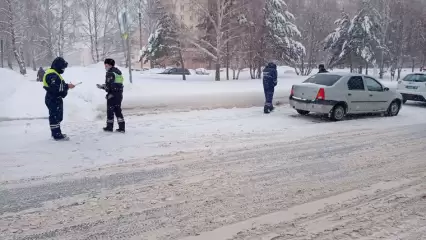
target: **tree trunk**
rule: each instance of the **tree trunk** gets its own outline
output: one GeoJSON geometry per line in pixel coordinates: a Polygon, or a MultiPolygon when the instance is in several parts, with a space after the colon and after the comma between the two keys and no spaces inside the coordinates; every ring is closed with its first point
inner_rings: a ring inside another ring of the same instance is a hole
{"type": "Polygon", "coordinates": [[[368,72],[369,68],[368,63],[366,63],[365,70],[365,75],[368,75],[369,71],[368,72]]]}
{"type": "Polygon", "coordinates": [[[241,69],[238,69],[237,75],[236,76],[236,80],[240,79],[239,78],[239,74],[240,76],[241,69]]]}
{"type": "Polygon", "coordinates": [[[12,50],[16,60],[19,66],[21,75],[25,75],[26,73],[26,68],[25,63],[20,53],[19,52],[17,45],[15,29],[14,20],[13,15],[14,11],[11,0],[6,0],[8,8],[9,16],[8,22],[9,32],[11,36],[11,40],[12,50]]]}
{"type": "Polygon", "coordinates": [[[99,28],[98,25],[99,25],[98,20],[98,10],[97,1],[95,0],[94,3],[94,23],[93,21],[94,29],[94,44],[96,56],[96,62],[97,64],[100,60],[99,49],[98,43],[99,44],[98,40],[98,36],[99,32],[98,33],[99,28]]]}
{"type": "Polygon", "coordinates": [[[65,43],[64,45],[65,38],[64,21],[65,23],[64,14],[64,6],[65,8],[64,0],[61,0],[61,14],[59,31],[58,48],[58,53],[60,57],[63,57],[64,55],[64,49],[65,43]]]}
{"type": "Polygon", "coordinates": [[[250,69],[249,67],[250,75],[251,79],[255,79],[255,69],[253,65],[254,64],[250,64],[250,69]]]}
{"type": "Polygon", "coordinates": [[[37,70],[36,61],[34,56],[32,59],[32,70],[35,71],[37,70]]]}
{"type": "Polygon", "coordinates": [[[416,59],[412,58],[412,72],[415,72],[415,60],[416,59]]]}
{"type": "Polygon", "coordinates": [[[50,61],[52,61],[54,57],[53,37],[53,33],[52,32],[53,28],[52,25],[52,21],[50,7],[50,0],[45,0],[45,9],[47,9],[47,36],[47,52],[48,50],[47,56],[50,61]]]}
{"type": "Polygon", "coordinates": [[[185,70],[184,60],[183,57],[181,49],[181,44],[179,41],[178,45],[179,49],[178,50],[179,59],[182,70],[183,69],[182,73],[183,71],[182,76],[182,80],[184,80],[185,82],[186,78],[186,74],[184,70],[185,70]]]}
{"type": "Polygon", "coordinates": [[[2,38],[0,41],[0,58],[1,68],[4,68],[4,51],[5,47],[4,46],[4,42],[2,38]]]}
{"type": "Polygon", "coordinates": [[[226,48],[226,80],[229,80],[229,61],[230,63],[229,58],[229,44],[227,41],[226,48]]]}
{"type": "Polygon", "coordinates": [[[13,70],[13,65],[12,61],[13,57],[12,53],[10,49],[11,48],[9,42],[6,42],[6,49],[8,50],[7,53],[7,63],[9,68],[13,70]]]}
{"type": "Polygon", "coordinates": [[[221,66],[219,61],[217,61],[215,65],[216,72],[215,73],[215,81],[220,81],[220,68],[221,66]]]}

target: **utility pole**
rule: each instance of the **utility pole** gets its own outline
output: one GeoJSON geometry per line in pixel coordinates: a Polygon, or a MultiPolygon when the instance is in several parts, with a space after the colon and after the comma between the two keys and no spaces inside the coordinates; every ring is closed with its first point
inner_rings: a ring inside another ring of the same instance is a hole
{"type": "Polygon", "coordinates": [[[131,84],[132,82],[132,73],[131,58],[131,54],[130,37],[129,28],[127,16],[127,1],[126,4],[126,10],[122,15],[122,19],[124,31],[123,37],[126,41],[127,48],[128,52],[128,57],[129,75],[129,80],[131,84]]]}
{"type": "MultiPolygon", "coordinates": [[[[139,38],[140,46],[140,52],[141,52],[143,47],[142,36],[142,14],[141,10],[142,6],[140,5],[139,14],[139,24],[140,40],[139,38]]],[[[141,56],[143,55],[140,55],[139,60],[141,64],[141,72],[143,69],[143,60],[141,56]]],[[[140,4],[141,4],[142,4],[142,0],[141,0],[140,4]]]]}
{"type": "Polygon", "coordinates": [[[0,41],[0,56],[1,68],[4,68],[4,42],[2,38],[0,41]]]}

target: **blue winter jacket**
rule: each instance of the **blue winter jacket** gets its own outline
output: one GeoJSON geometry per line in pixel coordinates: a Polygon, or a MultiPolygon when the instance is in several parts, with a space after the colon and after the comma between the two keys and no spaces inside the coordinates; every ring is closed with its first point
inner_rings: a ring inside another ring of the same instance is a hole
{"type": "Polygon", "coordinates": [[[269,89],[274,88],[277,84],[277,66],[273,63],[268,63],[266,67],[264,68],[263,73],[263,85],[264,89],[269,89]]]}

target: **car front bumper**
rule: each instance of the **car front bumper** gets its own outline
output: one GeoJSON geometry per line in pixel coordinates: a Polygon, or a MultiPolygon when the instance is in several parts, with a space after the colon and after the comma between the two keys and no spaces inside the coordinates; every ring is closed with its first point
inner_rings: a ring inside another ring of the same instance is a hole
{"type": "Polygon", "coordinates": [[[329,114],[337,102],[336,101],[324,100],[311,100],[303,99],[291,96],[289,100],[290,105],[293,109],[306,111],[318,113],[329,114]]]}
{"type": "Polygon", "coordinates": [[[418,101],[426,102],[426,93],[421,92],[403,91],[398,91],[402,96],[403,100],[418,101]]]}

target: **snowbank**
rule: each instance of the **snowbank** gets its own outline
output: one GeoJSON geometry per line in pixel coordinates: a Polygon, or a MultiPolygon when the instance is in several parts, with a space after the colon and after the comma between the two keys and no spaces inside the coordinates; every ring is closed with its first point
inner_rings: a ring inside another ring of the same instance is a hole
{"type": "MultiPolygon", "coordinates": [[[[241,73],[247,75],[240,80],[233,80],[216,82],[213,75],[189,75],[186,81],[182,81],[181,76],[175,75],[166,75],[134,71],[133,76],[133,84],[128,83],[129,77],[128,69],[121,68],[125,79],[125,90],[123,104],[123,108],[128,111],[134,109],[138,111],[169,110],[174,109],[185,110],[261,106],[264,100],[262,82],[258,79],[250,79],[248,70],[241,73]]],[[[96,88],[96,83],[104,83],[105,71],[103,63],[99,63],[85,67],[69,67],[63,75],[66,82],[78,83],[82,81],[82,84],[71,90],[64,102],[64,116],[68,121],[93,120],[99,118],[104,118],[106,109],[105,92],[96,88]]],[[[0,69],[0,74],[11,81],[0,91],[0,120],[48,118],[48,112],[44,102],[45,91],[42,87],[42,83],[35,81],[35,71],[25,77],[11,70],[0,69]]],[[[281,73],[279,80],[279,84],[276,91],[277,100],[287,98],[291,85],[302,81],[306,77],[299,77],[294,74],[287,74],[281,73]]]]}
{"type": "MultiPolygon", "coordinates": [[[[249,69],[243,69],[240,74],[240,80],[214,81],[214,74],[206,75],[187,75],[187,81],[183,81],[179,75],[169,75],[157,74],[163,69],[154,69],[146,71],[133,71],[133,84],[128,83],[129,77],[128,69],[121,68],[126,80],[123,107],[127,112],[131,111],[139,113],[175,110],[185,111],[204,109],[243,107],[262,106],[264,99],[264,95],[261,79],[251,79],[249,69]]],[[[96,88],[96,83],[104,83],[105,71],[103,62],[85,67],[71,67],[67,69],[64,75],[66,82],[78,83],[82,81],[82,84],[71,90],[64,102],[64,116],[67,121],[90,121],[105,117],[106,107],[105,92],[96,88]]],[[[8,83],[0,89],[0,120],[27,119],[48,118],[48,112],[44,102],[45,91],[41,83],[35,81],[36,73],[31,71],[25,76],[7,69],[0,69],[0,74],[3,79],[8,79],[8,83]]],[[[278,66],[279,83],[276,89],[275,100],[285,103],[292,85],[301,82],[308,77],[295,75],[293,67],[278,66]]],[[[383,82],[387,87],[396,88],[396,81],[390,83],[390,78],[387,74],[383,82]]],[[[221,72],[221,76],[225,77],[225,72],[221,72]]]]}

